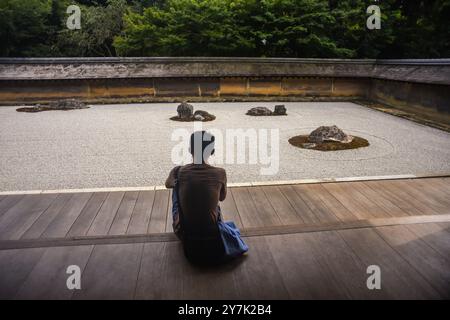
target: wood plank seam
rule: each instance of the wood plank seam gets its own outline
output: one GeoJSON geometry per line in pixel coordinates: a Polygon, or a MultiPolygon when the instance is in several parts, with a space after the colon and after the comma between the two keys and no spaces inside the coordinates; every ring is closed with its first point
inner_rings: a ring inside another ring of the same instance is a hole
{"type": "Polygon", "coordinates": [[[230,192],[227,192],[227,197],[231,197],[231,198],[235,205],[236,209],[240,224],[243,225],[243,222],[241,216],[237,207],[235,199],[233,194],[230,190],[230,192]]]}
{"type": "MultiPolygon", "coordinates": [[[[443,215],[429,216],[430,215],[392,218],[378,218],[362,220],[305,225],[287,225],[267,227],[244,228],[241,231],[243,237],[258,237],[262,236],[286,234],[307,233],[329,231],[335,231],[353,229],[363,229],[380,227],[385,226],[406,225],[445,222],[450,222],[450,214],[443,215]]],[[[46,247],[83,245],[102,244],[137,243],[142,242],[167,242],[178,241],[178,239],[172,232],[162,232],[164,233],[144,234],[120,235],[86,236],[67,238],[55,238],[31,240],[6,240],[0,241],[0,250],[46,247]]]]}
{"type": "MultiPolygon", "coordinates": [[[[94,193],[92,193],[88,200],[86,202],[82,209],[80,211],[76,219],[75,218],[73,222],[71,225],[68,229],[65,236],[66,238],[69,233],[71,229],[79,217],[80,215],[86,207],[87,205],[94,195],[94,193]]],[[[86,230],[86,234],[90,228],[91,228],[92,224],[95,219],[95,218],[103,205],[104,201],[103,200],[101,207],[100,205],[99,209],[96,214],[94,218],[91,222],[88,229],[86,230]]],[[[56,219],[58,216],[58,215],[54,218],[56,219]]],[[[48,224],[51,225],[51,224],[52,223],[48,224]]],[[[64,206],[63,209],[65,208],[64,206]]],[[[70,199],[69,200],[70,202],[70,199]]]]}
{"type": "MultiPolygon", "coordinates": [[[[377,229],[378,228],[373,228],[374,232],[382,239],[382,241],[394,251],[400,259],[402,259],[405,264],[409,266],[421,277],[423,281],[427,282],[438,294],[439,291],[433,285],[433,284],[429,282],[422,272],[424,272],[419,268],[418,268],[411,263],[403,254],[387,241],[377,229]]],[[[419,240],[423,243],[426,243],[420,239],[420,238],[415,241],[419,240]]]]}

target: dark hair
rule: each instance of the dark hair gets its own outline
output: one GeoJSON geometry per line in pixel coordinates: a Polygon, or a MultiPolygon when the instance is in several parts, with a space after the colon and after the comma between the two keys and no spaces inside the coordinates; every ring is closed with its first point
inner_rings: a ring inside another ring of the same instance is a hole
{"type": "Polygon", "coordinates": [[[194,162],[199,161],[204,162],[210,155],[214,154],[214,147],[215,137],[211,134],[203,130],[204,131],[197,131],[191,134],[190,141],[190,151],[194,158],[194,162]],[[205,153],[205,149],[208,147],[206,154],[205,153]],[[197,140],[197,149],[195,148],[196,144],[197,140]],[[196,153],[201,152],[201,155],[196,153]],[[200,144],[201,146],[201,151],[200,148],[200,144]]]}

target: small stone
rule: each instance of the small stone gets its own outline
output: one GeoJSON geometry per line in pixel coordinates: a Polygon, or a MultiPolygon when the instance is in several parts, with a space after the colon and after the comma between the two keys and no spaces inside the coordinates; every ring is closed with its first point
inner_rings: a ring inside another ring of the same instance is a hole
{"type": "Polygon", "coordinates": [[[204,121],[205,118],[202,116],[198,114],[194,116],[194,119],[198,121],[204,121]]]}

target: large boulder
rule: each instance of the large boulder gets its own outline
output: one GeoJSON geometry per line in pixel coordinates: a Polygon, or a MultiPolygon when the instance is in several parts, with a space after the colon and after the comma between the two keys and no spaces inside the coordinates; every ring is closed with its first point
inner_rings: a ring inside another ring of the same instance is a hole
{"type": "Polygon", "coordinates": [[[273,114],[276,115],[287,115],[287,110],[285,106],[283,105],[275,105],[275,108],[273,114]]]}
{"type": "Polygon", "coordinates": [[[268,116],[272,115],[272,111],[269,109],[265,107],[254,107],[247,111],[246,115],[257,116],[268,116]]]}
{"type": "Polygon", "coordinates": [[[186,102],[182,102],[177,108],[178,117],[181,119],[189,119],[193,117],[193,110],[194,110],[193,106],[189,104],[186,102]]]}
{"type": "Polygon", "coordinates": [[[322,126],[318,128],[311,132],[307,140],[312,143],[322,143],[328,141],[335,141],[343,143],[350,143],[353,139],[353,137],[344,133],[344,132],[335,125],[331,126],[322,126]]]}

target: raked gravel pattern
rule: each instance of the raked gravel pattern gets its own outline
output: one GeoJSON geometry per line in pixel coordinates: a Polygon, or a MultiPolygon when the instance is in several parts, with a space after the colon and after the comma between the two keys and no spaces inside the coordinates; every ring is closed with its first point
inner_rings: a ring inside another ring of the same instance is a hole
{"type": "MultiPolygon", "coordinates": [[[[180,143],[171,139],[175,129],[184,128],[191,132],[194,128],[192,123],[175,122],[168,119],[176,113],[177,102],[156,104],[96,105],[89,109],[66,111],[50,111],[38,113],[20,113],[15,111],[17,107],[0,107],[0,191],[41,190],[114,187],[140,187],[156,185],[163,185],[168,172],[174,165],[171,159],[172,148],[180,143]]],[[[269,166],[262,164],[224,164],[230,182],[247,182],[388,175],[411,174],[450,174],[450,134],[445,132],[351,103],[343,102],[336,103],[314,102],[281,103],[287,106],[288,116],[268,117],[246,117],[245,112],[251,107],[266,106],[272,109],[276,103],[243,103],[193,103],[195,110],[203,109],[217,116],[215,121],[202,124],[204,129],[218,129],[226,135],[225,129],[279,129],[279,171],[272,175],[261,175],[261,169],[269,166]],[[318,151],[301,149],[290,145],[287,140],[294,135],[307,134],[318,126],[335,124],[347,133],[362,136],[372,144],[367,148],[326,153],[318,151]]]]}

